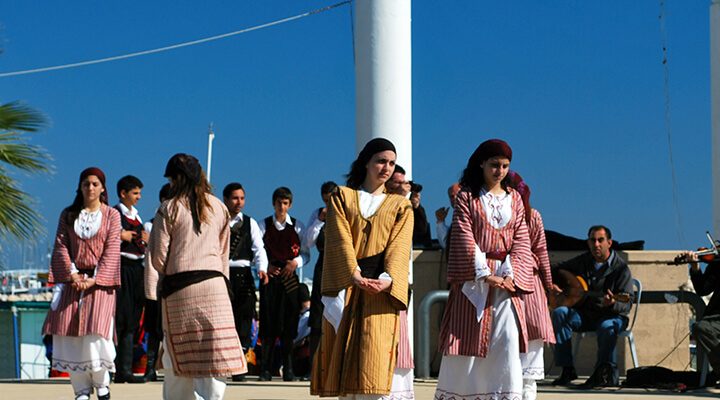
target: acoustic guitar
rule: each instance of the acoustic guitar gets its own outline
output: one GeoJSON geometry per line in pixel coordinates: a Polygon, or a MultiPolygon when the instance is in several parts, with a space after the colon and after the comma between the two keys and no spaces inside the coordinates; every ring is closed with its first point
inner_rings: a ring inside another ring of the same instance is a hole
{"type": "MultiPolygon", "coordinates": [[[[556,273],[557,282],[553,282],[562,289],[562,293],[549,293],[548,297],[548,301],[550,309],[554,309],[561,306],[572,307],[578,304],[587,297],[595,297],[600,298],[605,296],[606,292],[594,291],[590,291],[587,283],[584,278],[569,271],[560,269],[556,273]]],[[[612,296],[617,302],[629,302],[633,299],[629,293],[617,293],[612,296]]]]}

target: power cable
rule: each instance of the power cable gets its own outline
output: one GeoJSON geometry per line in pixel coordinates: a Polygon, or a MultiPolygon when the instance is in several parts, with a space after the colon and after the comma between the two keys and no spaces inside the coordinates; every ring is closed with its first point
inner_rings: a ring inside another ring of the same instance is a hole
{"type": "Polygon", "coordinates": [[[676,226],[679,241],[681,246],[685,246],[685,241],[680,210],[677,180],[673,154],[672,139],[671,110],[670,85],[670,75],[668,61],[668,55],[667,32],[665,23],[666,21],[665,0],[660,0],[659,5],[660,9],[660,13],[658,17],[660,24],[660,29],[662,52],[663,57],[662,62],[664,73],[664,121],[668,145],[668,151],[672,183],[672,195],[675,214],[676,226]]]}
{"type": "Polygon", "coordinates": [[[347,0],[338,3],[285,18],[243,29],[231,32],[200,39],[176,44],[158,48],[99,59],[59,65],[16,71],[0,73],[0,78],[31,74],[78,67],[103,63],[131,58],[158,53],[227,38],[241,34],[266,28],[296,20],[321,13],[342,6],[350,4],[353,0],[347,0]]]}

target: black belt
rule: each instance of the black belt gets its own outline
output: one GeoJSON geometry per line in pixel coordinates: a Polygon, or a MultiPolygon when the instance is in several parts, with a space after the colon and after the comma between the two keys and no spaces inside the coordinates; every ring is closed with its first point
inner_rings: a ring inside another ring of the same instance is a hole
{"type": "Polygon", "coordinates": [[[190,271],[178,273],[171,275],[167,275],[163,277],[160,292],[161,298],[166,298],[174,293],[191,285],[210,279],[218,277],[222,277],[226,284],[229,296],[232,298],[232,293],[229,281],[222,272],[209,270],[200,270],[198,271],[190,271]]]}
{"type": "Polygon", "coordinates": [[[93,278],[95,274],[95,269],[81,269],[76,273],[80,274],[84,274],[87,275],[88,278],[93,278]]]}
{"type": "Polygon", "coordinates": [[[361,270],[361,276],[367,278],[378,279],[381,274],[385,271],[384,267],[384,263],[385,251],[373,256],[363,258],[357,260],[358,265],[361,270]]]}

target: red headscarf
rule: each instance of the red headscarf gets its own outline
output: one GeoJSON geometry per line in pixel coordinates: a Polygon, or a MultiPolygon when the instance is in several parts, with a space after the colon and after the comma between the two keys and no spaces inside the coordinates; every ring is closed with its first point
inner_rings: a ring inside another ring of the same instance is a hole
{"type": "Polygon", "coordinates": [[[531,192],[529,186],[525,183],[523,179],[517,172],[513,171],[509,171],[507,175],[508,182],[510,187],[514,188],[520,195],[522,199],[526,214],[526,222],[529,223],[531,216],[531,208],[529,200],[531,192]]]}
{"type": "Polygon", "coordinates": [[[480,161],[484,161],[490,158],[499,156],[507,158],[510,161],[512,161],[512,150],[510,146],[504,141],[500,139],[491,139],[481,143],[481,144],[476,151],[477,156],[480,161]]]}

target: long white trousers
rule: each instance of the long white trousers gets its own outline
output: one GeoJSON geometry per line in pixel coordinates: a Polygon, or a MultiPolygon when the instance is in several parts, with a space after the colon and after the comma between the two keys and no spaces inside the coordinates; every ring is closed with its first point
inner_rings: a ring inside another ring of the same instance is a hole
{"type": "Polygon", "coordinates": [[[215,378],[210,377],[206,378],[194,378],[175,376],[172,367],[172,361],[169,354],[167,343],[164,343],[165,350],[163,353],[162,362],[164,369],[163,400],[219,400],[223,399],[226,386],[225,382],[215,378]]]}

